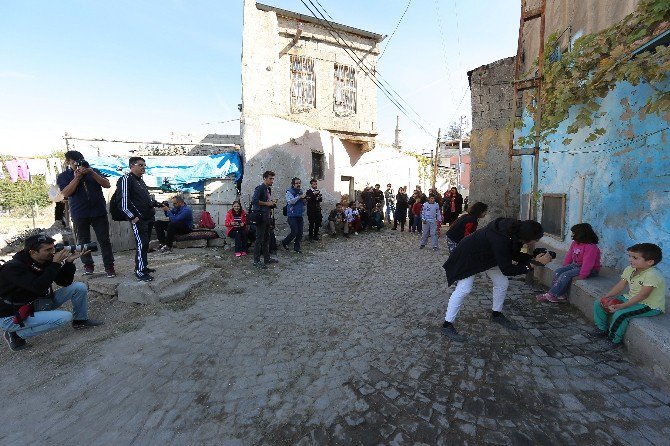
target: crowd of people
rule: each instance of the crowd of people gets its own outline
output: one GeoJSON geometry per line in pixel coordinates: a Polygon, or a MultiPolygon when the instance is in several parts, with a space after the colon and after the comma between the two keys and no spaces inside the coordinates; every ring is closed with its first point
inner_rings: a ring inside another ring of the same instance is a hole
{"type": "MultiPolygon", "coordinates": [[[[510,276],[526,274],[553,261],[555,254],[545,249],[528,250],[545,235],[541,223],[500,217],[478,230],[479,220],[486,216],[489,206],[479,201],[471,205],[454,187],[442,194],[431,188],[426,196],[418,185],[410,196],[404,186],[395,193],[390,183],[383,192],[379,184],[364,189],[357,201],[345,195],[328,213],[324,223],[322,206],[324,197],[315,178],[303,190],[301,178],[294,177],[284,195],[286,205],[281,208],[291,232],[279,241],[275,234],[277,201],[272,192],[276,173],[265,171],[262,183],[255,187],[248,211],[236,200],[225,217],[226,235],[234,240],[235,257],[245,257],[253,243],[253,266],[262,269],[278,261],[276,257],[278,246],[301,255],[305,213],[307,218],[309,242],[318,241],[322,227],[326,227],[330,235],[347,237],[393,224],[391,230],[407,231],[419,235],[418,249],[424,249],[430,240],[432,250],[438,250],[440,237],[445,240],[449,257],[444,264],[448,286],[456,286],[449,298],[441,332],[453,341],[462,342],[467,339],[455,329],[454,323],[464,301],[471,292],[476,274],[485,273],[493,285],[491,321],[511,330],[519,327],[503,313],[510,276]]],[[[6,342],[13,351],[26,347],[26,339],[70,323],[76,329],[99,326],[103,322],[88,318],[87,286],[74,280],[76,259],[81,259],[85,275],[94,273],[94,263],[88,249],[56,249],[55,240],[43,234],[27,237],[23,249],[0,268],[0,323],[6,342]],[[72,312],[57,310],[66,301],[72,302],[72,312]],[[54,292],[53,284],[62,287],[54,292]]],[[[134,274],[139,281],[153,281],[147,255],[152,229],[156,230],[160,251],[171,251],[175,235],[193,231],[193,214],[181,195],[174,196],[171,202],[156,203],[142,179],[147,163],[140,157],[130,157],[129,172],[120,178],[109,205],[112,218],[129,221],[136,243],[134,274]],[[168,220],[155,222],[155,208],[161,208],[168,220]]],[[[629,266],[622,272],[620,281],[604,296],[594,303],[595,337],[608,337],[615,346],[620,344],[630,319],[659,315],[665,308],[665,280],[655,266],[662,260],[661,247],[651,243],[639,243],[628,248],[629,266]]],[[[108,278],[116,275],[105,202],[101,189],[111,187],[109,180],[87,164],[79,152],[71,151],[64,156],[69,168],[58,177],[58,184],[68,201],[78,244],[90,243],[90,228],[94,231],[102,252],[102,259],[108,278]]],[[[566,294],[574,280],[586,280],[599,274],[601,267],[598,235],[587,222],[571,227],[573,241],[561,267],[556,270],[551,288],[536,297],[539,302],[558,303],[567,301],[566,294]]]]}

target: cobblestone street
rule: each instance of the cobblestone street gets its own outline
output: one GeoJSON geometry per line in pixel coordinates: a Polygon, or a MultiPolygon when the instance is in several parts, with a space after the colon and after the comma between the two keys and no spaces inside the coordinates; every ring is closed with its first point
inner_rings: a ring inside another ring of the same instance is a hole
{"type": "Polygon", "coordinates": [[[447,251],[419,250],[416,236],[387,230],[343,240],[328,240],[306,248],[304,256],[279,252],[280,263],[261,273],[251,268],[249,257],[216,284],[202,289],[176,312],[165,308],[143,318],[142,324],[122,334],[97,341],[85,356],[66,361],[68,337],[82,338],[94,333],[65,330],[59,344],[36,337],[32,354],[2,352],[2,444],[159,444],[495,444],[534,445],[557,444],[670,444],[670,394],[649,382],[646,372],[630,362],[625,349],[611,350],[607,341],[593,341],[585,336],[592,327],[573,307],[537,303],[533,297],[539,291],[519,280],[512,280],[505,312],[523,327],[514,333],[489,322],[491,286],[485,278],[478,279],[455,324],[470,339],[462,345],[447,340],[439,331],[449,296],[442,267],[447,251]]]}

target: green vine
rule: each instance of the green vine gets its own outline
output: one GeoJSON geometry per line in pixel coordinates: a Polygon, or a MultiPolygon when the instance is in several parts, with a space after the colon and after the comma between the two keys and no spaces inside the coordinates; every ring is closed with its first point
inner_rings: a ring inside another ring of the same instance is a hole
{"type": "Polygon", "coordinates": [[[402,151],[403,154],[410,156],[416,159],[418,163],[418,173],[420,182],[423,183],[429,180],[429,169],[431,162],[431,158],[414,152],[408,151],[402,151]]]}
{"type": "MultiPolygon", "coordinates": [[[[540,135],[543,140],[557,131],[559,125],[568,118],[570,108],[575,105],[582,105],[567,129],[567,134],[576,134],[581,128],[593,126],[595,118],[604,116],[598,101],[606,96],[618,82],[626,81],[635,86],[643,82],[648,83],[654,92],[641,111],[646,114],[670,110],[670,92],[659,90],[654,84],[663,81],[670,71],[670,46],[660,45],[653,50],[633,55],[633,51],[651,36],[666,28],[670,17],[670,0],[641,0],[635,11],[616,24],[597,33],[583,36],[577,39],[572,49],[561,54],[559,60],[554,60],[559,38],[558,32],[549,37],[544,50],[544,65],[541,91],[543,106],[540,127],[540,135]]],[[[517,144],[525,145],[534,141],[537,123],[533,123],[529,136],[523,136],[517,140],[517,144]]],[[[585,142],[590,142],[605,134],[605,128],[597,127],[586,137],[585,142]]],[[[526,105],[529,114],[535,112],[532,97],[526,105]]],[[[564,138],[563,144],[570,144],[573,138],[564,138]]],[[[523,125],[517,120],[516,126],[523,125]]]]}

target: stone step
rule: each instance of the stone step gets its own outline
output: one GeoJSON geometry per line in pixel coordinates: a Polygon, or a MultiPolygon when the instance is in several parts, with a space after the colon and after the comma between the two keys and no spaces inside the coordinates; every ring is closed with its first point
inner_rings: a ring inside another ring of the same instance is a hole
{"type": "Polygon", "coordinates": [[[123,302],[136,303],[147,305],[176,301],[186,298],[192,292],[201,286],[205,285],[216,273],[214,270],[204,269],[195,274],[191,274],[183,280],[175,280],[170,282],[168,286],[161,285],[157,286],[158,282],[162,279],[156,276],[154,282],[125,281],[119,285],[117,290],[119,301],[123,302]]]}

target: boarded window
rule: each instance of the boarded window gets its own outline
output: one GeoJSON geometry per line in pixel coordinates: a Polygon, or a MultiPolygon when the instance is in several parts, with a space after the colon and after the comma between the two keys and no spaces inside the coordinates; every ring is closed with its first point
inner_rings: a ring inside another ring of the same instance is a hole
{"type": "Polygon", "coordinates": [[[565,206],[566,196],[563,194],[544,194],[542,201],[542,214],[541,223],[544,229],[545,234],[563,240],[564,236],[565,216],[565,206]]]}
{"type": "Polygon", "coordinates": [[[340,64],[334,64],[334,111],[337,116],[348,116],[356,113],[356,76],[356,71],[354,67],[340,64]]]}
{"type": "Polygon", "coordinates": [[[320,180],[324,179],[324,154],[317,152],[312,152],[312,173],[311,177],[315,179],[320,180]]]}
{"type": "Polygon", "coordinates": [[[290,59],[291,73],[291,113],[297,113],[316,108],[316,90],[314,68],[314,59],[308,57],[292,55],[290,59]]]}

